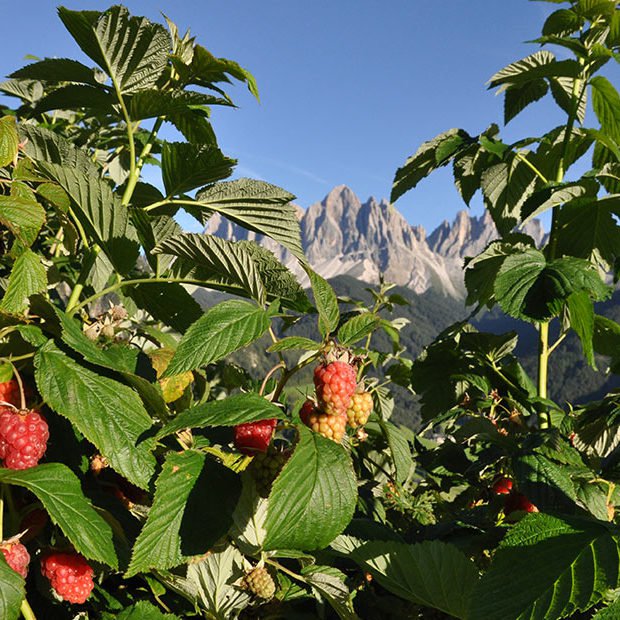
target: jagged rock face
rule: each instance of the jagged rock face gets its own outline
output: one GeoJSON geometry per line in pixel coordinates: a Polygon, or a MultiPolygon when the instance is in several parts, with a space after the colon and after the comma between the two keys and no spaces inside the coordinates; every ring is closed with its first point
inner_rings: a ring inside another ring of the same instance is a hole
{"type": "MultiPolygon", "coordinates": [[[[321,201],[310,206],[305,212],[298,207],[303,247],[312,267],[325,278],[341,275],[348,275],[369,283],[376,283],[382,274],[387,281],[407,287],[419,293],[432,288],[451,297],[462,298],[465,294],[462,269],[463,257],[478,255],[498,234],[488,212],[480,217],[470,217],[466,211],[460,211],[452,225],[445,221],[427,237],[423,227],[410,225],[396,209],[385,200],[378,202],[373,198],[364,203],[346,186],[337,186],[321,201]]],[[[229,239],[242,239],[255,240],[269,249],[286,265],[303,280],[305,274],[294,257],[285,249],[274,241],[243,229],[215,214],[208,221],[205,232],[229,239]]],[[[542,242],[544,233],[538,220],[529,223],[523,231],[532,236],[538,244],[542,242]]]]}

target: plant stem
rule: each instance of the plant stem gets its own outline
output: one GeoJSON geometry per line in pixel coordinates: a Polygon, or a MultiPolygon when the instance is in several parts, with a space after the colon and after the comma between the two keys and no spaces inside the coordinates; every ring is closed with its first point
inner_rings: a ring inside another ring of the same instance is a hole
{"type": "Polygon", "coordinates": [[[283,373],[279,383],[276,388],[272,397],[272,402],[277,401],[281,394],[286,384],[290,379],[296,373],[307,365],[313,362],[319,354],[318,353],[306,359],[302,362],[289,370],[287,370],[283,373]]]}
{"type": "Polygon", "coordinates": [[[24,620],[37,620],[35,615],[26,598],[22,602],[20,610],[24,620]]]}
{"type": "Polygon", "coordinates": [[[66,310],[68,313],[72,313],[72,310],[77,306],[79,298],[83,290],[87,278],[91,270],[100,251],[99,246],[94,246],[91,252],[84,261],[80,274],[68,300],[66,310]]]}
{"type": "MultiPolygon", "coordinates": [[[[539,362],[538,385],[538,396],[541,398],[547,398],[547,381],[548,369],[549,347],[548,341],[549,333],[549,322],[543,322],[539,324],[539,362]]],[[[548,412],[540,412],[539,417],[539,425],[541,429],[547,429],[550,425],[550,421],[548,412]]]]}

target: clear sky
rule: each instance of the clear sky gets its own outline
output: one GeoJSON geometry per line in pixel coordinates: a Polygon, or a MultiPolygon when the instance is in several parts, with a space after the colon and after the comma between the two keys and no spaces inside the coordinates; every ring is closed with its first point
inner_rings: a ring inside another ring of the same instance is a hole
{"type": "MultiPolygon", "coordinates": [[[[239,160],[237,175],[260,178],[284,187],[298,197],[296,202],[305,208],[323,197],[334,185],[347,184],[362,198],[389,196],[394,172],[422,142],[451,127],[461,127],[473,134],[502,119],[502,100],[484,86],[493,72],[537,49],[535,45],[522,43],[539,35],[544,18],[559,5],[519,0],[129,0],[124,3],[130,11],[159,21],[163,11],[184,31],[187,27],[213,54],[235,60],[255,74],[262,98],[258,104],[240,84],[229,90],[240,109],[214,109],[212,120],[223,151],[239,160]]],[[[56,2],[45,0],[0,0],[1,76],[23,65],[25,55],[83,57],[55,14],[56,2]]],[[[448,170],[443,170],[398,201],[397,206],[410,222],[431,229],[463,207],[448,170]]],[[[528,136],[562,122],[562,114],[550,103],[538,103],[509,124],[506,140],[528,136]]],[[[104,10],[111,3],[94,0],[67,1],[67,8],[104,10]]]]}

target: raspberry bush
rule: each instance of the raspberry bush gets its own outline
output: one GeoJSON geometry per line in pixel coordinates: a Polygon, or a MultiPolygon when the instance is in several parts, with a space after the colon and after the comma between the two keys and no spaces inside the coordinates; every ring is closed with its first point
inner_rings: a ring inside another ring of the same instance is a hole
{"type": "Polygon", "coordinates": [[[447,328],[414,360],[401,345],[402,320],[391,313],[406,300],[384,281],[365,300],[339,299],[331,285],[311,269],[303,253],[292,193],[261,180],[230,179],[236,163],[217,144],[218,108],[234,105],[226,89],[235,80],[258,94],[253,76],[239,64],[214,55],[171,22],[155,24],[117,5],[104,12],[59,8],[58,15],[86,61],[47,57],[16,70],[0,87],[16,104],[0,112],[0,536],[0,618],[143,619],[291,617],[352,618],[456,617],[464,620],[618,616],[618,393],[588,404],[553,403],[547,393],[549,359],[571,332],[582,341],[585,362],[619,372],[620,325],[597,314],[596,302],[610,296],[620,254],[618,92],[602,72],[620,53],[617,2],[554,1],[536,52],[493,75],[490,85],[504,92],[506,122],[549,92],[564,116],[564,124],[508,145],[495,124],[476,136],[454,129],[424,144],[395,175],[394,201],[438,167],[451,163],[458,189],[467,203],[479,189],[501,237],[464,265],[470,311],[497,306],[510,317],[536,325],[539,339],[538,376],[530,379],[518,359],[516,334],[482,334],[467,320],[447,328]],[[307,275],[307,288],[268,250],[257,244],[183,232],[175,218],[182,209],[204,224],[214,213],[286,247],[307,275]],[[518,226],[549,209],[553,219],[549,238],[540,249],[518,226]],[[392,411],[411,408],[415,397],[424,421],[415,431],[393,423],[392,411]],[[202,308],[190,293],[196,287],[219,293],[202,308]],[[145,165],[159,166],[162,180],[150,184],[142,174],[145,165]],[[585,175],[569,174],[575,161],[593,163],[585,175]],[[257,373],[252,356],[259,355],[269,370],[257,373]]]}

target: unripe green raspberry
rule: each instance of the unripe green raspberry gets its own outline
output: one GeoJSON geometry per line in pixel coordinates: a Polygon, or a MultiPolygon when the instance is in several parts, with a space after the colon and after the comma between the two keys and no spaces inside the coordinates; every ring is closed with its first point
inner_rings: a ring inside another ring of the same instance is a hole
{"type": "Polygon", "coordinates": [[[270,599],[274,596],[276,588],[275,583],[268,571],[265,567],[255,567],[245,576],[244,581],[246,587],[256,596],[266,600],[270,599]]]}
{"type": "Polygon", "coordinates": [[[272,487],[273,483],[278,476],[284,465],[290,456],[290,452],[277,451],[271,448],[265,453],[257,453],[253,458],[248,470],[253,477],[258,494],[262,497],[268,497],[272,487]]]}

